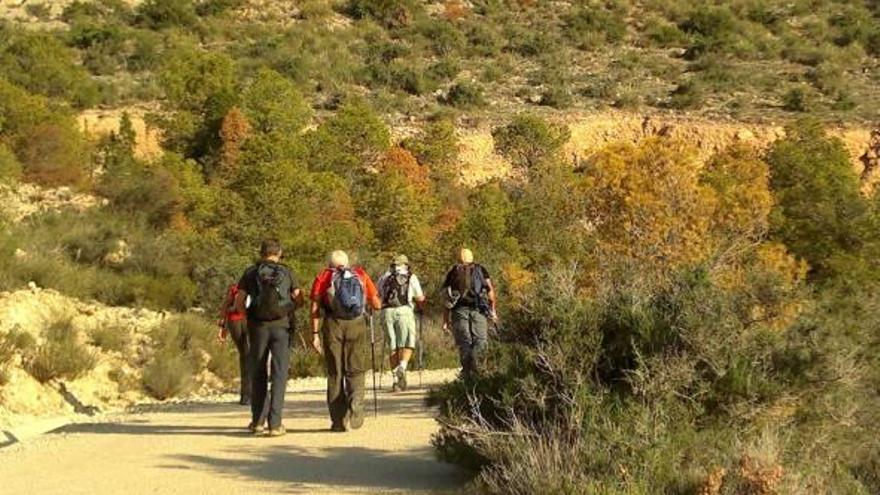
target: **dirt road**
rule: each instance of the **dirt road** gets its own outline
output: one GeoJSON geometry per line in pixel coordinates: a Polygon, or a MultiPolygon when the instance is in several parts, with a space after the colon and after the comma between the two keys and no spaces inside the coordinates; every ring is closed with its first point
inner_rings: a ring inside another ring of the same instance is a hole
{"type": "MultiPolygon", "coordinates": [[[[287,397],[285,423],[289,434],[278,438],[254,437],[242,428],[248,422],[246,408],[229,402],[184,404],[161,407],[95,422],[70,425],[30,441],[0,449],[0,493],[33,495],[52,494],[212,494],[327,493],[452,493],[464,483],[464,474],[434,459],[428,440],[437,427],[431,412],[423,406],[424,388],[396,394],[379,391],[379,418],[368,417],[363,429],[344,433],[330,433],[321,380],[292,381],[287,397]]],[[[451,376],[448,372],[426,372],[424,385],[437,384],[451,376]]]]}

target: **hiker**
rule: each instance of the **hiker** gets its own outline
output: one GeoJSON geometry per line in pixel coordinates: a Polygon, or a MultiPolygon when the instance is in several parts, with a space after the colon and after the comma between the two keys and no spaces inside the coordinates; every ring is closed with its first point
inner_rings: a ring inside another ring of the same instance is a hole
{"type": "Polygon", "coordinates": [[[303,295],[291,270],[280,262],[283,251],[278,239],[267,239],[262,242],[260,250],[261,260],[246,270],[238,284],[240,289],[236,297],[236,307],[240,311],[246,311],[250,352],[248,363],[251,371],[252,389],[251,411],[252,420],[248,427],[254,434],[262,434],[264,430],[264,416],[262,412],[265,401],[269,401],[268,414],[269,436],[279,436],[285,433],[282,418],[283,407],[290,362],[290,315],[294,308],[302,304],[303,295]],[[268,389],[270,378],[266,367],[271,353],[271,395],[268,389]],[[251,303],[244,307],[248,297],[251,303]]]}
{"type": "Polygon", "coordinates": [[[381,309],[381,304],[376,287],[366,272],[360,267],[350,267],[348,255],[343,251],[331,252],[328,265],[314,280],[311,290],[311,312],[312,346],[318,353],[322,353],[322,333],[324,345],[323,349],[327,374],[327,400],[331,423],[331,432],[343,432],[347,431],[346,422],[351,429],[360,428],[364,423],[365,351],[368,330],[365,315],[368,306],[376,310],[381,309]]]}
{"type": "Polygon", "coordinates": [[[443,315],[443,330],[447,332],[451,329],[459,352],[463,375],[466,379],[478,370],[478,362],[488,345],[488,329],[489,319],[497,323],[496,298],[495,290],[488,271],[482,265],[475,263],[472,251],[466,248],[460,250],[458,265],[454,265],[447,274],[441,290],[445,291],[447,299],[443,315]]]}
{"type": "Polygon", "coordinates": [[[378,286],[382,307],[380,318],[390,350],[390,361],[393,379],[392,391],[407,390],[406,370],[416,346],[417,334],[414,309],[417,304],[419,310],[423,312],[426,299],[417,276],[411,272],[408,258],[404,255],[399,255],[393,259],[389,269],[378,278],[378,286]]]}
{"type": "Polygon", "coordinates": [[[225,297],[220,309],[220,319],[217,324],[221,327],[217,338],[224,344],[230,335],[238,353],[240,376],[240,396],[239,405],[251,405],[251,377],[249,373],[248,357],[249,351],[249,342],[245,316],[245,312],[237,310],[235,306],[235,300],[239,290],[239,285],[235,283],[229,286],[225,297]]]}

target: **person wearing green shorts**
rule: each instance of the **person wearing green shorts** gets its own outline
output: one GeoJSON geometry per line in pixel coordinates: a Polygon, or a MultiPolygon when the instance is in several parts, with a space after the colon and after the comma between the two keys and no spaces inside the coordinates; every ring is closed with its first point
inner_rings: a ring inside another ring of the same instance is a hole
{"type": "Polygon", "coordinates": [[[407,390],[406,374],[407,367],[416,347],[417,336],[415,312],[416,305],[421,311],[426,299],[417,276],[411,272],[408,259],[404,254],[394,258],[389,269],[379,277],[377,284],[382,305],[380,317],[391,352],[390,357],[393,379],[392,391],[407,390]]]}

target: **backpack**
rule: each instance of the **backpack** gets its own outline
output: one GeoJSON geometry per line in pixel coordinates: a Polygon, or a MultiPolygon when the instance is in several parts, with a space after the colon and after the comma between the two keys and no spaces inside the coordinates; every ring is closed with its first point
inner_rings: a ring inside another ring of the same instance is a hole
{"type": "Polygon", "coordinates": [[[458,294],[458,304],[480,309],[489,305],[485,302],[485,293],[487,286],[482,270],[478,264],[474,263],[458,264],[453,269],[453,274],[450,286],[451,291],[458,294]]]}
{"type": "Polygon", "coordinates": [[[250,317],[259,321],[271,321],[288,318],[293,307],[293,302],[290,296],[292,281],[290,274],[284,266],[274,263],[261,263],[256,266],[253,275],[256,279],[255,287],[257,291],[252,300],[248,313],[250,317]]]}
{"type": "Polygon", "coordinates": [[[329,308],[331,314],[337,319],[348,320],[356,319],[364,314],[366,307],[366,299],[363,284],[356,272],[348,268],[342,268],[334,271],[328,292],[329,308]]]}
{"type": "Polygon", "coordinates": [[[383,296],[382,303],[383,307],[401,307],[409,304],[409,292],[411,273],[397,273],[392,269],[384,280],[381,292],[383,296]]]}

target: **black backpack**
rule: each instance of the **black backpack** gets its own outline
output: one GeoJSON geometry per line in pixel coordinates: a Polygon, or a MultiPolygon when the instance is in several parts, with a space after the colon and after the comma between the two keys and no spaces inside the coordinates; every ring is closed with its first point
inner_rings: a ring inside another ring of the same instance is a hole
{"type": "Polygon", "coordinates": [[[402,273],[404,274],[395,273],[393,269],[384,280],[382,290],[383,298],[382,303],[383,307],[401,307],[409,304],[409,290],[411,273],[402,273]]]}
{"type": "Polygon", "coordinates": [[[282,265],[268,262],[258,264],[254,270],[253,275],[255,282],[256,293],[253,297],[252,303],[248,311],[249,317],[259,321],[271,321],[289,318],[293,306],[293,302],[290,295],[291,291],[292,279],[288,269],[282,265]]]}
{"type": "Polygon", "coordinates": [[[479,307],[484,294],[483,293],[486,289],[486,283],[484,279],[482,270],[478,264],[473,263],[455,265],[450,288],[459,294],[459,303],[471,307],[479,307]]]}

